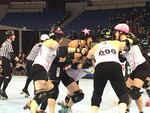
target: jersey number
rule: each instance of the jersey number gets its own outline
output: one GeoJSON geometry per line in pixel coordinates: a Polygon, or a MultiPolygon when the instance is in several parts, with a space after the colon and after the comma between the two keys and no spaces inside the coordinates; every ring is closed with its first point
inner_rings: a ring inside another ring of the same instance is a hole
{"type": "Polygon", "coordinates": [[[105,49],[104,51],[100,51],[99,54],[100,55],[106,55],[111,53],[112,54],[116,54],[116,50],[112,49],[111,50],[109,49],[105,49]]]}

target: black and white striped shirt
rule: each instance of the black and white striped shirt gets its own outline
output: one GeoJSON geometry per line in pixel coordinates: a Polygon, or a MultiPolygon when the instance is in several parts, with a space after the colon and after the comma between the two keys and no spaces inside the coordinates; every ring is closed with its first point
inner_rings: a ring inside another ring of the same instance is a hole
{"type": "Polygon", "coordinates": [[[7,39],[2,45],[0,49],[0,55],[1,57],[5,57],[9,59],[10,61],[11,57],[11,53],[13,53],[14,52],[11,42],[10,43],[7,39]]]}
{"type": "Polygon", "coordinates": [[[42,45],[41,41],[40,43],[37,43],[32,49],[26,59],[29,60],[34,61],[34,60],[38,54],[39,51],[42,45]]]}

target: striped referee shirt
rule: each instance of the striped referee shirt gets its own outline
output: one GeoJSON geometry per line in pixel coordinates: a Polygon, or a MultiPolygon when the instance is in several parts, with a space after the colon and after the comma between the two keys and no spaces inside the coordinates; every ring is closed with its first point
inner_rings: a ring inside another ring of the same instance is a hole
{"type": "Polygon", "coordinates": [[[30,52],[26,59],[29,60],[34,61],[34,60],[38,54],[39,51],[42,45],[41,41],[40,43],[35,44],[35,45],[30,52]]]}
{"type": "Polygon", "coordinates": [[[14,52],[11,42],[10,43],[7,39],[2,45],[0,49],[0,55],[1,57],[5,57],[9,59],[10,60],[11,59],[11,55],[10,54],[14,52]]]}

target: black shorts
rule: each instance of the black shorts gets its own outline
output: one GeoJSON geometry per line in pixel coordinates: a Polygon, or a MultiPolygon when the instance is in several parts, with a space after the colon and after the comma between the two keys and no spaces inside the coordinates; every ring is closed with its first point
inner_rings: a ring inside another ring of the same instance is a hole
{"type": "Polygon", "coordinates": [[[131,74],[130,77],[132,80],[136,78],[143,80],[141,81],[145,81],[145,80],[149,75],[150,74],[149,70],[149,66],[147,62],[145,62],[143,63],[138,66],[137,67],[131,74]]]}
{"type": "Polygon", "coordinates": [[[72,83],[73,82],[75,82],[75,80],[67,75],[66,71],[62,69],[60,72],[60,78],[65,87],[66,87],[72,83]]]}
{"type": "Polygon", "coordinates": [[[49,80],[47,72],[44,67],[38,64],[34,64],[32,67],[31,71],[31,75],[34,81],[39,80],[46,80],[47,82],[48,78],[49,80]]]}

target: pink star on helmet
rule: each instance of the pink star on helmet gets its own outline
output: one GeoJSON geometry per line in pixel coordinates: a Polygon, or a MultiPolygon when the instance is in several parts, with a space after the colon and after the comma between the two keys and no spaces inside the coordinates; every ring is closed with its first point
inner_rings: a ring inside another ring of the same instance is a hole
{"type": "Polygon", "coordinates": [[[85,34],[83,35],[89,35],[91,33],[89,33],[91,30],[85,28],[85,29],[81,31],[85,34]]]}

